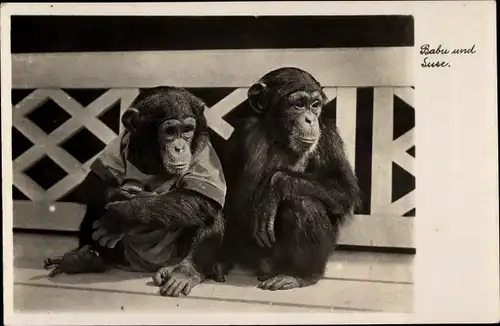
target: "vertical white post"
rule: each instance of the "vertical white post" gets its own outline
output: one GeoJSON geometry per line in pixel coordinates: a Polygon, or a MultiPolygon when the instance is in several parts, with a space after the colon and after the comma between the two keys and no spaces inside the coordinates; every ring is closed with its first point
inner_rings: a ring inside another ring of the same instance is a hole
{"type": "Polygon", "coordinates": [[[336,123],[340,135],[344,141],[348,160],[353,168],[355,165],[355,157],[356,135],[356,113],[357,95],[356,88],[352,87],[339,87],[337,90],[337,100],[336,123]]]}
{"type": "Polygon", "coordinates": [[[372,178],[371,201],[371,214],[391,214],[390,209],[392,198],[392,153],[393,131],[394,118],[393,101],[393,88],[381,87],[379,88],[374,88],[373,117],[373,140],[372,163],[372,178]]]}

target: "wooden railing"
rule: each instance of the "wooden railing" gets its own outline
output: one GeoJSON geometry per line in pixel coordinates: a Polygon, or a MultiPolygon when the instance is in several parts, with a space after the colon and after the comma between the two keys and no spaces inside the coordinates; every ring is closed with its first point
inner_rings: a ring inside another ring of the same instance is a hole
{"type": "MultiPolygon", "coordinates": [[[[411,48],[376,48],[370,49],[206,51],[140,52],[110,53],[26,54],[13,56],[13,88],[34,90],[13,107],[13,126],[35,145],[13,161],[13,185],[28,198],[29,202],[15,202],[14,223],[17,227],[46,228],[47,221],[41,218],[37,221],[24,216],[49,214],[46,208],[52,206],[74,188],[85,176],[95,156],[81,163],[59,145],[83,128],[89,131],[106,145],[117,134],[97,118],[119,102],[122,113],[139,93],[138,88],[162,85],[174,85],[184,87],[232,87],[233,91],[207,110],[206,115],[210,128],[224,139],[228,139],[234,129],[223,117],[245,101],[248,88],[261,74],[281,66],[297,66],[309,71],[325,86],[325,92],[330,100],[336,100],[336,120],[339,131],[345,142],[349,160],[352,165],[356,165],[356,93],[358,87],[373,87],[373,101],[372,170],[370,218],[361,218],[362,222],[355,222],[348,233],[356,234],[357,240],[346,240],[345,243],[402,247],[413,247],[411,226],[414,219],[400,216],[415,208],[415,190],[396,200],[392,200],[392,165],[395,163],[414,176],[414,157],[407,152],[414,146],[414,128],[393,140],[394,114],[394,97],[404,101],[408,107],[414,108],[414,93],[411,69],[411,48]],[[26,117],[50,99],[72,116],[48,134],[26,117]],[[24,172],[46,155],[68,174],[48,189],[43,189],[24,172]],[[62,88],[109,88],[89,105],[83,106],[66,92],[62,88]]],[[[62,207],[51,225],[64,225],[62,211],[67,214],[71,211],[62,207]]],[[[76,218],[70,218],[73,228],[77,227],[76,218]]]]}

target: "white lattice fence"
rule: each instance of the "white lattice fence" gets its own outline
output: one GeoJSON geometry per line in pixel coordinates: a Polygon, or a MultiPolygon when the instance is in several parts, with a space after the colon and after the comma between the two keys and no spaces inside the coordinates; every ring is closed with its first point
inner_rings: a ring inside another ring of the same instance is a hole
{"type": "Polygon", "coordinates": [[[56,201],[74,188],[86,176],[89,167],[95,156],[83,164],[59,146],[63,142],[81,129],[85,128],[107,145],[117,134],[96,117],[104,113],[117,102],[121,101],[121,108],[127,108],[139,92],[135,89],[110,89],[86,107],[84,107],[61,89],[36,89],[13,108],[13,126],[35,145],[15,159],[13,163],[13,175],[14,185],[30,199],[36,202],[56,201]],[[41,106],[49,99],[55,102],[58,106],[66,111],[72,117],[48,134],[25,116],[41,106]],[[45,154],[67,173],[65,177],[51,187],[45,190],[23,172],[40,160],[45,154]]]}
{"type": "MultiPolygon", "coordinates": [[[[107,91],[87,106],[83,106],[61,89],[37,89],[22,100],[13,108],[13,126],[35,145],[14,160],[14,185],[31,200],[35,202],[55,202],[72,190],[85,176],[91,163],[95,156],[83,163],[74,158],[71,154],[60,147],[61,143],[83,128],[88,130],[106,145],[116,136],[115,132],[97,118],[119,101],[121,112],[131,104],[139,92],[136,88],[120,88],[107,91]],[[50,98],[72,117],[48,134],[25,116],[41,106],[50,98]],[[45,154],[66,172],[66,176],[46,190],[41,187],[24,172],[39,161],[45,154]]],[[[414,208],[414,190],[392,203],[391,197],[392,185],[392,176],[391,167],[394,162],[413,175],[414,158],[405,151],[414,146],[414,128],[393,141],[394,108],[393,99],[395,95],[413,108],[413,89],[409,87],[378,87],[374,90],[373,111],[374,116],[373,131],[371,214],[378,214],[400,216],[414,208]]],[[[349,160],[355,166],[356,122],[356,87],[328,87],[324,89],[330,101],[336,99],[336,120],[339,131],[345,142],[349,160]]],[[[247,88],[237,88],[205,112],[209,126],[224,139],[228,139],[234,128],[222,118],[246,100],[247,88]]]]}

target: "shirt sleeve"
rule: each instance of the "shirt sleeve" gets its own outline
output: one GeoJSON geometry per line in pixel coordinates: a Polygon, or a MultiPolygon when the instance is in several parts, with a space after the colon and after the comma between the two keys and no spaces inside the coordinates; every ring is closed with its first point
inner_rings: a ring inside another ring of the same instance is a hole
{"type": "Polygon", "coordinates": [[[122,154],[122,149],[124,144],[124,140],[128,139],[125,133],[121,133],[114,139],[102,150],[97,158],[93,162],[90,167],[90,170],[95,173],[104,180],[109,181],[117,181],[119,185],[122,183],[125,173],[125,160],[122,154]]]}
{"type": "Polygon", "coordinates": [[[220,161],[210,142],[207,142],[203,149],[194,157],[190,170],[183,176],[178,185],[183,188],[195,191],[215,201],[221,205],[221,207],[224,206],[227,188],[225,179],[220,161]]]}

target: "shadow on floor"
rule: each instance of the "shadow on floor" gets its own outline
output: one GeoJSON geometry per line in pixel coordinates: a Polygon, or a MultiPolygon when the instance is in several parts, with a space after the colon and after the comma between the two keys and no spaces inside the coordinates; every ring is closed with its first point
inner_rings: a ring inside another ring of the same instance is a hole
{"type": "MultiPolygon", "coordinates": [[[[118,269],[114,269],[103,273],[86,273],[69,275],[67,274],[60,274],[53,277],[48,276],[49,271],[40,270],[40,275],[35,276],[30,278],[30,281],[42,280],[44,279],[55,285],[74,285],[78,284],[83,285],[87,285],[99,283],[105,283],[118,282],[132,280],[138,280],[143,279],[146,285],[156,287],[152,280],[154,273],[145,273],[124,271],[118,269]]],[[[240,271],[227,275],[223,284],[210,279],[205,280],[204,283],[211,284],[221,284],[242,287],[256,287],[259,283],[256,277],[241,271],[240,271]]],[[[27,263],[18,267],[27,268],[40,268],[40,265],[27,263]]]]}
{"type": "Polygon", "coordinates": [[[145,280],[149,280],[153,275],[153,274],[150,275],[146,273],[134,273],[115,270],[109,272],[101,273],[86,273],[70,275],[64,274],[57,275],[53,277],[48,277],[48,271],[42,270],[40,272],[45,274],[38,275],[29,279],[33,281],[45,279],[51,282],[51,283],[63,285],[65,284],[69,285],[82,284],[88,284],[118,282],[129,280],[136,280],[144,278],[145,280]]]}

